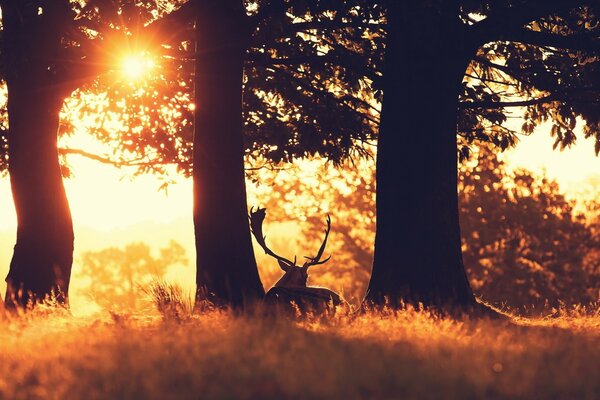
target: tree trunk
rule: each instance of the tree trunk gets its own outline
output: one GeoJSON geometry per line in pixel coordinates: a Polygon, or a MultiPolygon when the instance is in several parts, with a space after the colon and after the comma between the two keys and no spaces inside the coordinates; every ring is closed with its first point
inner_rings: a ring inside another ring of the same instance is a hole
{"type": "Polygon", "coordinates": [[[199,5],[199,16],[196,26],[196,68],[194,158],[193,171],[194,193],[194,219],[197,261],[197,301],[208,300],[214,303],[240,306],[264,296],[264,290],[259,277],[250,235],[245,184],[242,112],[242,87],[243,67],[247,32],[244,27],[245,13],[240,0],[230,0],[199,5]]]}
{"type": "Polygon", "coordinates": [[[466,276],[462,258],[458,211],[456,129],[458,97],[464,72],[470,59],[470,54],[460,36],[458,21],[447,21],[426,6],[405,6],[398,2],[390,7],[383,104],[377,157],[376,188],[377,223],[373,269],[366,300],[378,305],[389,302],[393,307],[403,301],[438,306],[468,306],[474,304],[474,298],[466,276]]]}
{"type": "Polygon", "coordinates": [[[30,301],[35,302],[53,294],[58,302],[66,305],[73,257],[73,246],[74,238],[71,215],[63,184],[57,149],[57,137],[59,122],[59,113],[63,103],[64,93],[61,86],[56,84],[53,65],[60,42],[60,31],[50,23],[37,23],[36,10],[28,14],[16,9],[20,5],[13,4],[3,8],[4,42],[3,55],[7,65],[6,74],[8,93],[9,134],[8,139],[10,180],[18,222],[16,243],[7,278],[6,306],[10,307],[26,305],[30,301]]]}

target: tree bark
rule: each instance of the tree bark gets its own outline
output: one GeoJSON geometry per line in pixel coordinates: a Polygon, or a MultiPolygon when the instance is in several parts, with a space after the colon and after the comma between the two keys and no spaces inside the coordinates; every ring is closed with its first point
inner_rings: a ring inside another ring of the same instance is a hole
{"type": "Polygon", "coordinates": [[[389,304],[396,307],[401,301],[437,306],[468,306],[474,304],[474,298],[466,276],[462,258],[458,211],[456,129],[458,98],[464,73],[470,59],[470,52],[461,37],[459,21],[447,20],[427,6],[406,5],[401,2],[391,2],[388,18],[388,42],[386,52],[383,100],[376,169],[377,221],[373,270],[365,301],[378,305],[389,304]]]}
{"type": "Polygon", "coordinates": [[[242,85],[244,58],[248,33],[244,27],[245,13],[241,0],[229,0],[218,2],[205,2],[199,5],[196,27],[196,68],[194,157],[193,170],[194,194],[194,219],[197,262],[197,302],[207,300],[217,304],[225,304],[238,307],[264,296],[264,290],[259,277],[250,235],[245,184],[242,111],[242,85]]]}
{"type": "Polygon", "coordinates": [[[8,144],[10,180],[18,222],[16,243],[7,278],[7,290],[5,300],[7,307],[24,306],[52,295],[60,303],[67,304],[73,253],[74,236],[70,211],[62,179],[57,148],[57,135],[59,123],[59,114],[65,96],[55,81],[51,60],[60,43],[60,35],[51,24],[37,23],[34,16],[25,14],[14,5],[5,7],[3,2],[4,48],[7,71],[9,129],[8,144]]]}

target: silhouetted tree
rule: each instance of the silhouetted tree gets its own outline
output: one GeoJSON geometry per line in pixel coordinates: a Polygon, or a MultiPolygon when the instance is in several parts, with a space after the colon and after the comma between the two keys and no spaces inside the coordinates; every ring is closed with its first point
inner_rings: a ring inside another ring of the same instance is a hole
{"type": "Polygon", "coordinates": [[[264,290],[260,280],[252,246],[248,221],[245,182],[242,113],[242,87],[244,59],[249,33],[247,18],[243,3],[238,0],[198,3],[195,33],[196,50],[195,73],[195,102],[197,106],[195,116],[193,172],[194,184],[194,221],[197,257],[197,301],[208,300],[217,304],[224,300],[235,306],[242,306],[245,302],[263,298],[264,290]]]}
{"type": "MultiPolygon", "coordinates": [[[[362,19],[349,4],[318,2],[308,8],[302,1],[289,3],[264,1],[249,5],[247,14],[239,1],[212,5],[192,0],[181,7],[169,29],[161,29],[154,44],[163,43],[162,49],[156,46],[152,51],[163,56],[160,71],[166,73],[156,82],[133,87],[123,103],[124,88],[102,84],[107,93],[120,95],[107,97],[112,108],[120,108],[128,119],[119,129],[98,125],[90,127],[101,141],[117,145],[114,154],[94,155],[78,149],[66,149],[65,154],[73,153],[120,165],[135,165],[142,171],[160,171],[165,163],[174,163],[186,174],[191,173],[190,154],[191,88],[196,87],[195,182],[198,279],[199,295],[239,305],[245,297],[257,297],[262,293],[251,248],[247,224],[240,140],[246,153],[256,163],[288,161],[320,152],[336,162],[363,149],[352,139],[367,140],[372,137],[375,124],[368,100],[370,88],[361,72],[355,74],[350,61],[362,62],[356,54],[373,52],[372,39],[362,38],[362,29],[356,29],[349,19],[362,19]],[[169,120],[156,110],[169,98],[177,116],[169,120]],[[333,22],[342,23],[327,36],[311,37],[314,26],[333,27],[333,22]],[[241,57],[245,65],[243,78],[233,74],[233,61],[241,57]],[[339,43],[338,51],[322,58],[323,51],[339,43]],[[194,79],[190,61],[195,60],[198,73],[194,79]],[[202,69],[219,72],[211,77],[202,73],[202,69]],[[233,236],[239,248],[228,249],[233,236]],[[235,110],[243,114],[243,123],[238,121],[235,110]],[[224,30],[216,21],[236,29],[224,30]],[[179,128],[172,130],[173,122],[178,119],[179,128]],[[173,70],[177,71],[177,77],[165,75],[173,70]],[[230,82],[237,82],[237,90],[230,87],[230,82]],[[206,152],[207,145],[215,146],[211,152],[206,152]],[[342,55],[347,65],[340,67],[342,55]],[[336,107],[337,113],[328,112],[331,107],[336,107]],[[355,37],[355,42],[347,40],[346,36],[355,37]],[[352,48],[359,41],[363,47],[352,48]],[[296,24],[298,17],[306,23],[296,24]],[[243,99],[244,109],[238,108],[243,99]],[[194,30],[190,21],[196,21],[194,30]]],[[[80,115],[93,107],[74,105],[80,115]]]]}
{"type": "Polygon", "coordinates": [[[70,212],[62,181],[57,145],[57,134],[59,126],[59,114],[64,100],[77,87],[102,72],[114,67],[106,57],[110,50],[109,40],[101,41],[109,34],[100,27],[108,27],[119,39],[128,36],[121,28],[124,22],[131,26],[155,16],[147,6],[154,1],[120,4],[110,1],[92,1],[85,4],[60,0],[47,1],[43,0],[24,2],[7,0],[0,2],[2,13],[2,74],[8,86],[8,135],[5,130],[2,136],[2,166],[9,170],[18,223],[16,244],[7,279],[7,305],[12,306],[39,300],[53,294],[59,303],[66,303],[71,271],[73,248],[73,232],[70,212]]]}
{"type": "MultiPolygon", "coordinates": [[[[501,125],[507,121],[507,107],[526,106],[524,130],[529,133],[538,122],[552,119],[557,142],[565,146],[573,141],[577,114],[586,118],[585,136],[595,135],[600,144],[598,125],[598,97],[597,18],[593,2],[577,1],[532,1],[387,2],[386,22],[387,40],[383,81],[384,96],[377,154],[377,223],[374,264],[366,300],[381,304],[386,298],[394,304],[398,298],[432,305],[472,306],[474,300],[462,262],[456,186],[457,145],[455,135],[457,128],[466,141],[485,140],[506,147],[514,141],[513,132],[501,125]]],[[[463,155],[469,148],[460,146],[463,155]]]]}
{"type": "Polygon", "coordinates": [[[4,73],[8,88],[8,115],[10,131],[7,138],[10,176],[18,223],[17,240],[7,279],[6,304],[25,303],[54,293],[59,302],[65,302],[69,284],[72,261],[73,243],[73,232],[70,212],[63,184],[56,146],[59,113],[63,99],[73,89],[55,60],[60,59],[64,28],[71,20],[71,10],[68,2],[30,2],[2,1],[0,5],[2,10],[3,40],[2,52],[4,73]]]}
{"type": "MultiPolygon", "coordinates": [[[[336,65],[336,57],[321,57],[325,48],[336,42],[338,34],[332,34],[327,39],[309,37],[314,24],[330,26],[334,19],[330,9],[321,4],[311,7],[312,14],[308,14],[307,5],[302,3],[258,2],[256,10],[247,14],[239,0],[216,4],[193,1],[193,11],[182,14],[181,27],[175,34],[165,38],[164,56],[180,60],[179,69],[189,71],[189,59],[195,59],[195,129],[194,142],[195,226],[197,253],[198,298],[237,305],[264,294],[257,272],[248,229],[244,176],[244,151],[258,162],[277,162],[319,153],[338,161],[362,148],[353,144],[352,138],[365,140],[373,136],[374,123],[367,109],[368,85],[362,83],[363,75],[347,68],[345,73],[351,78],[339,79],[343,70],[336,65]],[[195,30],[184,28],[191,15],[196,18],[195,30]],[[310,18],[310,23],[296,25],[297,16],[302,19],[310,18]],[[327,112],[329,107],[336,107],[336,113],[327,112]]],[[[176,161],[180,166],[190,161],[186,151],[190,144],[184,140],[177,152],[165,153],[164,139],[154,140],[151,129],[140,129],[140,134],[127,135],[126,149],[143,155],[146,144],[156,149],[153,160],[143,160],[141,165],[176,161]],[[145,140],[146,131],[151,139],[145,140]]],[[[346,22],[339,29],[350,32],[359,40],[362,34],[346,22]]],[[[179,91],[189,93],[190,87],[184,72],[179,91]]],[[[151,104],[153,91],[146,89],[151,104]]],[[[349,5],[341,4],[344,11],[348,14],[349,5]]],[[[341,51],[351,51],[342,46],[341,51]]]]}

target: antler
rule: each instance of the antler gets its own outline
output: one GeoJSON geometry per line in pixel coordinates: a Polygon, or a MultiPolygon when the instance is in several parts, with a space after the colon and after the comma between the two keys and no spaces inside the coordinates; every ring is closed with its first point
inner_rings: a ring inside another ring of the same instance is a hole
{"type": "Polygon", "coordinates": [[[330,256],[325,259],[321,261],[319,260],[322,256],[325,249],[328,237],[331,227],[331,220],[329,215],[327,215],[327,227],[325,231],[325,236],[323,241],[316,256],[312,257],[304,256],[308,261],[302,267],[307,268],[310,266],[323,264],[330,260],[331,256],[330,256]]]}
{"type": "Polygon", "coordinates": [[[268,247],[265,242],[266,236],[263,235],[262,230],[262,224],[266,216],[266,208],[262,208],[262,210],[259,206],[255,212],[252,206],[249,216],[251,231],[259,245],[262,247],[266,254],[271,256],[277,259],[279,266],[286,272],[290,267],[294,267],[296,264],[296,256],[293,262],[287,259],[276,254],[271,250],[268,247]]]}

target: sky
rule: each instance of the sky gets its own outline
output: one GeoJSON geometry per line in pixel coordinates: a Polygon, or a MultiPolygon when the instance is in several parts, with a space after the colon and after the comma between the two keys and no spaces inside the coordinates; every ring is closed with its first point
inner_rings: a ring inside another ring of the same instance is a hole
{"type": "MultiPolygon", "coordinates": [[[[557,180],[564,192],[574,194],[580,190],[581,186],[587,182],[593,177],[600,177],[600,157],[596,157],[594,151],[594,140],[590,138],[586,139],[579,133],[576,145],[562,151],[552,149],[553,139],[548,134],[548,125],[540,127],[532,136],[521,136],[518,145],[504,154],[506,161],[513,167],[522,167],[538,173],[545,172],[548,176],[557,180]]],[[[598,195],[600,195],[600,188],[595,188],[598,195]]]]}

